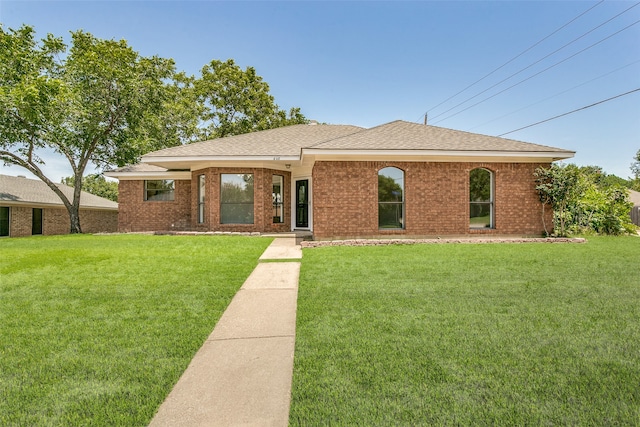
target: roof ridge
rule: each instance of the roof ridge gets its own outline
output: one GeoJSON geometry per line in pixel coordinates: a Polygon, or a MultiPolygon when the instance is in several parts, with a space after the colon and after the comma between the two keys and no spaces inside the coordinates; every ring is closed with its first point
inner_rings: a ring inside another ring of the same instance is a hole
{"type": "Polygon", "coordinates": [[[353,132],[349,134],[327,139],[308,146],[302,147],[301,146],[301,150],[305,148],[312,148],[317,145],[322,144],[333,141],[343,138],[351,136],[361,132],[367,131],[369,129],[354,125],[338,125],[341,126],[346,126],[359,128],[353,132]]]}
{"type": "MultiPolygon", "coordinates": [[[[401,120],[397,120],[397,122],[402,122],[415,125],[416,126],[425,126],[433,128],[441,129],[449,131],[463,133],[468,135],[488,137],[489,138],[495,138],[501,140],[514,142],[533,145],[552,149],[556,149],[557,147],[550,146],[542,144],[529,142],[521,140],[509,138],[504,138],[500,136],[489,135],[487,134],[468,131],[449,128],[447,127],[438,126],[426,124],[426,125],[418,123],[401,120]]],[[[565,150],[568,151],[573,151],[571,150],[565,150]]]]}

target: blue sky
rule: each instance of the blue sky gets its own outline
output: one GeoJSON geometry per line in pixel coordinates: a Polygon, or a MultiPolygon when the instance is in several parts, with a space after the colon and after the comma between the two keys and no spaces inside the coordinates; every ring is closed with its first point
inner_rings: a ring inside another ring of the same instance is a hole
{"type": "MultiPolygon", "coordinates": [[[[352,2],[272,1],[249,2],[185,1],[0,1],[0,19],[5,29],[32,24],[40,36],[50,33],[69,39],[69,31],[83,29],[100,38],[126,39],[140,54],[174,58],[178,69],[194,75],[210,60],[233,58],[241,67],[252,66],[266,81],[281,108],[300,107],[307,118],[322,122],[370,127],[400,119],[420,123],[428,110],[429,124],[490,135],[501,134],[640,88],[640,22],[640,4],[627,1],[544,1],[352,2]],[[550,35],[545,40],[456,97],[446,100],[550,35]],[[590,11],[555,33],[551,34],[593,6],[590,11]],[[620,13],[619,17],[594,29],[620,13]]],[[[640,146],[640,91],[509,135],[505,137],[578,151],[572,163],[601,166],[605,171],[625,178],[631,175],[629,167],[640,146]]],[[[47,155],[47,171],[55,180],[72,174],[60,156],[47,155]]],[[[26,174],[23,169],[2,167],[1,174],[26,174]]]]}

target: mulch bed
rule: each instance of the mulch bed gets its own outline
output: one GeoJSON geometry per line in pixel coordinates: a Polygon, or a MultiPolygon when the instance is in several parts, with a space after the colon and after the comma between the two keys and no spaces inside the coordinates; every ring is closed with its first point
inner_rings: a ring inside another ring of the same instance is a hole
{"type": "Polygon", "coordinates": [[[301,241],[301,248],[311,248],[333,246],[372,246],[395,245],[432,244],[480,244],[503,243],[517,244],[528,243],[585,243],[588,241],[583,238],[548,238],[448,238],[426,239],[356,239],[344,240],[322,241],[301,241]]]}

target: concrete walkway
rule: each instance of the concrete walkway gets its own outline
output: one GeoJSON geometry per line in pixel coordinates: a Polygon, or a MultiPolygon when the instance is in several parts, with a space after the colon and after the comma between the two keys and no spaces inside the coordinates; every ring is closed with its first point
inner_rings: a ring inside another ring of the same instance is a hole
{"type": "MultiPolygon", "coordinates": [[[[289,411],[295,338],[295,326],[298,280],[300,268],[300,262],[265,262],[258,265],[235,296],[210,335],[159,409],[149,426],[287,426],[289,411]]],[[[301,248],[296,243],[295,237],[279,237],[266,249],[260,260],[281,259],[294,260],[302,258],[301,248]]]]}

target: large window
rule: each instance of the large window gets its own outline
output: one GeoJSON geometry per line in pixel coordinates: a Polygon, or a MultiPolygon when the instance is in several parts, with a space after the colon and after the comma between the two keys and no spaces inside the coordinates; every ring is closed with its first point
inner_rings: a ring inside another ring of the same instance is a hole
{"type": "Polygon", "coordinates": [[[205,175],[199,175],[198,178],[198,223],[204,223],[204,218],[205,188],[205,175]]]}
{"type": "Polygon", "coordinates": [[[10,225],[9,218],[10,212],[10,208],[8,207],[0,207],[0,236],[9,236],[10,225]]]}
{"type": "Polygon", "coordinates": [[[284,177],[279,175],[272,175],[272,191],[273,213],[273,223],[284,223],[283,207],[284,193],[283,194],[284,184],[284,177]]]}
{"type": "Polygon", "coordinates": [[[400,229],[404,228],[404,172],[400,169],[393,167],[387,167],[380,170],[378,174],[378,216],[380,229],[400,229]]]}
{"type": "Polygon", "coordinates": [[[494,214],[493,175],[491,171],[481,168],[470,170],[469,184],[470,208],[469,207],[470,217],[470,228],[494,228],[494,214]]]}
{"type": "Polygon", "coordinates": [[[149,201],[174,201],[174,195],[175,185],[174,180],[146,180],[145,183],[145,191],[144,200],[149,201]]]}
{"type": "Polygon", "coordinates": [[[220,209],[220,222],[223,224],[254,224],[254,189],[253,174],[221,174],[220,209]]]}

